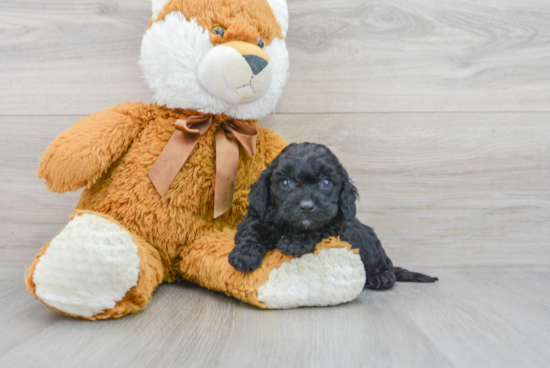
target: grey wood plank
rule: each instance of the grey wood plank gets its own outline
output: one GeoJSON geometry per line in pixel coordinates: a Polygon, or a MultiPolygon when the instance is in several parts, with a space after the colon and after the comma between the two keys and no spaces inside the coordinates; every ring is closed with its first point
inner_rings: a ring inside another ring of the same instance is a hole
{"type": "MultiPolygon", "coordinates": [[[[410,114],[322,114],[318,115],[280,114],[265,120],[264,124],[286,136],[292,142],[308,140],[328,144],[346,166],[360,193],[359,218],[375,228],[394,263],[407,267],[430,267],[519,266],[550,265],[550,229],[546,224],[550,222],[550,193],[547,188],[550,181],[550,113],[453,113],[431,114],[410,114]]],[[[49,193],[35,174],[41,154],[57,133],[71,126],[80,116],[65,117],[0,117],[0,125],[5,133],[0,138],[0,266],[28,266],[41,244],[50,240],[65,224],[77,201],[78,193],[59,194],[49,193]]]]}
{"type": "Polygon", "coordinates": [[[0,305],[0,316],[19,308],[27,310],[2,321],[10,341],[18,341],[10,346],[0,345],[0,367],[71,367],[129,367],[161,366],[226,367],[258,366],[267,367],[396,367],[544,367],[550,364],[550,299],[547,282],[550,269],[433,269],[442,281],[429,285],[400,283],[388,292],[364,291],[356,301],[331,308],[306,308],[282,311],[262,311],[227,297],[187,283],[160,286],[151,303],[143,312],[117,320],[98,322],[81,321],[59,316],[32,299],[22,287],[12,287],[12,279],[20,277],[20,270],[0,271],[1,300],[9,301],[0,305]],[[520,286],[528,284],[547,293],[542,295],[523,291],[520,286]],[[30,313],[41,308],[45,313],[30,313]],[[30,328],[33,324],[47,327],[30,328]]]}
{"type": "Polygon", "coordinates": [[[24,282],[24,270],[21,266],[20,268],[0,268],[0,326],[2,326],[2,333],[0,333],[0,356],[15,347],[36,335],[59,320],[63,319],[63,316],[57,315],[46,308],[40,302],[33,300],[32,295],[26,292],[24,282]]]}
{"type": "Polygon", "coordinates": [[[57,134],[69,127],[82,117],[70,116],[68,117],[7,117],[0,118],[0,128],[7,133],[0,135],[0,219],[0,266],[29,266],[38,250],[45,242],[49,242],[62,228],[68,221],[69,217],[73,212],[78,199],[79,193],[67,193],[62,195],[49,192],[45,187],[43,182],[39,181],[36,175],[41,155],[57,134]]]}
{"type": "Polygon", "coordinates": [[[89,114],[126,100],[147,101],[151,95],[140,78],[140,72],[137,64],[142,36],[147,25],[151,1],[113,0],[87,0],[75,2],[68,0],[41,1],[17,0],[1,0],[0,5],[0,15],[3,31],[0,35],[0,85],[4,86],[0,101],[0,110],[4,115],[89,114]]]}
{"type": "Polygon", "coordinates": [[[550,363],[550,350],[548,340],[550,336],[550,309],[548,295],[549,288],[547,280],[541,280],[548,277],[548,269],[536,271],[512,270],[500,270],[494,273],[486,270],[474,269],[466,270],[443,272],[445,285],[439,285],[438,289],[427,289],[426,307],[409,309],[410,316],[415,319],[422,331],[443,351],[445,355],[455,366],[534,367],[547,367],[550,363]],[[526,285],[537,286],[535,290],[523,291],[526,285]],[[546,295],[536,295],[541,292],[546,295]],[[533,278],[534,273],[539,277],[533,278]]]}
{"type": "Polygon", "coordinates": [[[519,266],[548,265],[550,260],[549,229],[542,224],[550,223],[548,183],[550,179],[550,130],[546,113],[430,113],[402,113],[394,114],[375,113],[371,114],[292,114],[266,120],[266,125],[283,134],[290,142],[309,141],[327,144],[345,165],[359,190],[362,199],[358,207],[358,217],[376,230],[394,263],[414,267],[460,266],[464,267],[487,266],[519,266]]]}
{"type": "Polygon", "coordinates": [[[329,0],[302,1],[289,1],[290,19],[289,35],[291,62],[291,82],[279,105],[280,112],[383,112],[478,111],[548,111],[550,101],[548,95],[550,68],[546,61],[550,55],[550,3],[543,0],[510,0],[495,2],[481,2],[473,0],[414,0],[410,1],[388,0],[376,1],[354,0],[335,1],[329,0]]]}
{"type": "MultiPolygon", "coordinates": [[[[289,0],[291,22],[288,39],[291,58],[291,77],[277,111],[289,113],[312,112],[503,111],[548,111],[550,107],[550,66],[547,61],[550,57],[550,3],[543,0],[511,0],[495,2],[480,2],[472,0],[411,0],[406,2],[394,0],[369,1],[361,0],[289,0]]],[[[88,114],[104,109],[124,100],[149,101],[152,96],[142,81],[137,63],[142,34],[148,23],[150,2],[125,0],[85,0],[77,2],[69,0],[33,1],[28,0],[0,0],[0,86],[0,115],[88,114]]]]}
{"type": "Polygon", "coordinates": [[[453,367],[452,363],[419,328],[416,322],[400,311],[395,305],[404,306],[395,299],[383,301],[369,291],[364,291],[357,300],[347,305],[324,309],[302,309],[286,311],[276,311],[267,316],[261,315],[250,317],[247,323],[234,324],[219,361],[231,362],[228,367],[251,366],[260,361],[270,367],[453,367]],[[247,346],[247,351],[244,355],[241,346],[247,346]]]}

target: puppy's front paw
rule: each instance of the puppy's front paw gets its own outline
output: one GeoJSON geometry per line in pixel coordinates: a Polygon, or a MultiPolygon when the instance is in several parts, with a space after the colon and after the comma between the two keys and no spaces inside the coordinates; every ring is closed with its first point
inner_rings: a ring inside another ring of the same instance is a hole
{"type": "Polygon", "coordinates": [[[256,246],[241,246],[237,245],[229,254],[229,263],[236,269],[241,272],[245,273],[249,273],[254,270],[260,267],[265,253],[260,247],[256,246]]]}
{"type": "Polygon", "coordinates": [[[277,245],[277,249],[284,254],[294,256],[301,256],[307,253],[314,252],[317,242],[315,238],[302,234],[291,234],[281,237],[277,245]]]}

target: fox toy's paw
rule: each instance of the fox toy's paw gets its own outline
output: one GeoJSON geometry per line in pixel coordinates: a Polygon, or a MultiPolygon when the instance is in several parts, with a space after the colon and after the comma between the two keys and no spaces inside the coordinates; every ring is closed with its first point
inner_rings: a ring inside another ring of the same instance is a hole
{"type": "Polygon", "coordinates": [[[334,238],[330,238],[318,243],[314,253],[309,253],[282,263],[278,267],[274,267],[269,274],[268,278],[258,289],[258,300],[271,309],[282,309],[306,306],[325,306],[341,304],[355,299],[363,289],[366,277],[363,264],[357,250],[353,250],[350,245],[334,238]]]}
{"type": "Polygon", "coordinates": [[[364,267],[357,249],[351,249],[351,245],[336,238],[329,238],[318,243],[314,251],[298,258],[284,254],[277,250],[268,251],[258,268],[246,274],[236,269],[231,265],[229,255],[235,247],[234,239],[236,231],[226,230],[221,232],[216,231],[204,236],[185,249],[181,256],[182,260],[181,267],[183,277],[210,289],[220,291],[257,307],[271,309],[279,309],[312,306],[324,306],[341,304],[354,300],[364,288],[366,278],[364,267]]]}
{"type": "Polygon", "coordinates": [[[141,238],[134,236],[111,218],[100,214],[83,213],[74,217],[67,225],[36,258],[26,275],[26,281],[28,290],[50,308],[69,316],[90,319],[116,318],[130,313],[134,313],[145,307],[150,300],[152,292],[162,280],[162,266],[157,252],[141,238]]]}

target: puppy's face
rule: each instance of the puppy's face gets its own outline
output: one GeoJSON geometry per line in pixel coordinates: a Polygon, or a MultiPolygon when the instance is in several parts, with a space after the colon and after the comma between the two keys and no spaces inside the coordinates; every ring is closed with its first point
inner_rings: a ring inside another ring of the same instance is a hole
{"type": "Polygon", "coordinates": [[[249,211],[259,213],[270,208],[283,220],[290,225],[301,230],[316,230],[321,228],[340,214],[347,218],[355,218],[355,211],[356,189],[350,182],[347,173],[333,153],[325,146],[309,143],[292,144],[285,149],[262,174],[258,182],[253,185],[249,199],[250,204],[249,211]]]}
{"type": "Polygon", "coordinates": [[[338,213],[339,203],[339,196],[343,179],[342,178],[340,166],[336,158],[325,148],[321,146],[296,146],[284,152],[280,157],[277,165],[273,170],[270,189],[273,206],[277,209],[280,216],[287,222],[297,227],[308,229],[320,228],[332,220],[338,213]]]}

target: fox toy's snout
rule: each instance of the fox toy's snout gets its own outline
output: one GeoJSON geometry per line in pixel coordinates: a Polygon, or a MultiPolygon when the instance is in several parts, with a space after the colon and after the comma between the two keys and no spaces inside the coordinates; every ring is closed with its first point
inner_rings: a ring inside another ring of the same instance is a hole
{"type": "Polygon", "coordinates": [[[272,79],[272,73],[269,55],[261,48],[253,44],[239,41],[232,41],[213,47],[201,59],[197,72],[197,77],[200,84],[211,93],[231,104],[242,104],[255,101],[262,97],[268,90],[272,79]]]}

